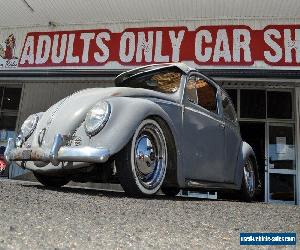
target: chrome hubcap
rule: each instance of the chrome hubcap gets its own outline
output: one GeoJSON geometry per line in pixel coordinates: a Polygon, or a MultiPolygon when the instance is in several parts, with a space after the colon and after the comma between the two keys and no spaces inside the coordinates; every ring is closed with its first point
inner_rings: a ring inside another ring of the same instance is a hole
{"type": "Polygon", "coordinates": [[[248,193],[251,195],[255,194],[254,193],[255,187],[255,177],[253,165],[251,161],[252,160],[247,160],[247,161],[244,167],[244,176],[247,189],[248,193]]]}
{"type": "Polygon", "coordinates": [[[135,167],[136,173],[140,183],[147,189],[152,189],[158,186],[161,182],[164,176],[166,169],[167,155],[166,144],[164,136],[160,130],[153,124],[146,124],[140,131],[137,137],[135,145],[135,167]]]}

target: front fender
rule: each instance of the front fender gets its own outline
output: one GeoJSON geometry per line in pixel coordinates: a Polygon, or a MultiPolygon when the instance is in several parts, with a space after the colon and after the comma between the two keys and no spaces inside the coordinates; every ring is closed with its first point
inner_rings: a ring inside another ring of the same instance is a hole
{"type": "Polygon", "coordinates": [[[111,155],[118,153],[130,140],[141,121],[150,116],[158,116],[165,120],[170,128],[175,140],[179,137],[173,134],[176,133],[173,122],[168,115],[159,105],[152,101],[147,99],[126,97],[114,97],[106,100],[111,106],[111,114],[109,119],[107,123],[103,129],[96,135],[91,138],[90,141],[91,146],[108,148],[111,155]]]}
{"type": "Polygon", "coordinates": [[[240,148],[237,164],[237,169],[235,177],[235,184],[239,187],[241,187],[243,174],[243,168],[248,158],[251,157],[254,162],[256,170],[256,175],[258,175],[258,172],[256,159],[255,154],[251,146],[247,143],[243,141],[242,142],[240,148]]]}

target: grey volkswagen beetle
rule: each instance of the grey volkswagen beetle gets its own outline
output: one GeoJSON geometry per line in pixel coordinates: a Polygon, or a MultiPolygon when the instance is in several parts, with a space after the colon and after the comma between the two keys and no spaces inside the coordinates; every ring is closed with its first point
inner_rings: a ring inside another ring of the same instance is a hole
{"type": "Polygon", "coordinates": [[[23,124],[18,139],[9,139],[5,155],[7,162],[14,161],[21,167],[32,171],[38,180],[46,186],[59,187],[65,185],[71,180],[81,182],[100,182],[120,183],[127,194],[133,196],[152,196],[160,190],[167,195],[174,196],[182,189],[213,190],[225,191],[234,190],[239,193],[244,200],[249,201],[253,199],[258,185],[258,170],[254,152],[246,142],[242,141],[235,111],[231,101],[226,92],[211,79],[182,63],[150,65],[128,71],[117,76],[114,84],[118,87],[86,89],[75,93],[63,99],[44,112],[30,115],[23,124]]]}

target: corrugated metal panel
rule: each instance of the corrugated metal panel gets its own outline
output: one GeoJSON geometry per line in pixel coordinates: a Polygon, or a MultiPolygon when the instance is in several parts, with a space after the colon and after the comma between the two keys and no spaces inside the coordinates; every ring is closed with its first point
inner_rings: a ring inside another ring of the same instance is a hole
{"type": "Polygon", "coordinates": [[[53,90],[53,86],[52,84],[42,83],[26,83],[28,84],[24,84],[23,91],[22,99],[20,105],[19,117],[19,121],[18,123],[19,125],[23,123],[23,122],[30,114],[40,112],[44,110],[50,106],[51,102],[51,98],[53,90]]]}
{"type": "Polygon", "coordinates": [[[44,111],[48,109],[52,105],[63,98],[79,90],[87,88],[100,87],[108,87],[113,86],[113,81],[99,81],[97,82],[77,82],[73,83],[61,82],[41,82],[25,83],[23,89],[22,99],[20,105],[19,117],[18,122],[18,128],[23,122],[30,114],[44,111]]]}
{"type": "Polygon", "coordinates": [[[48,25],[49,21],[53,22],[59,25],[74,24],[105,23],[136,22],[141,22],[145,23],[157,20],[164,21],[188,20],[211,19],[221,19],[266,18],[300,18],[300,0],[250,0],[209,0],[143,0],[89,0],[85,1],[79,0],[50,0],[46,1],[42,0],[26,0],[30,6],[29,8],[24,0],[11,0],[2,5],[0,9],[0,27],[30,26],[35,26],[48,25]]]}

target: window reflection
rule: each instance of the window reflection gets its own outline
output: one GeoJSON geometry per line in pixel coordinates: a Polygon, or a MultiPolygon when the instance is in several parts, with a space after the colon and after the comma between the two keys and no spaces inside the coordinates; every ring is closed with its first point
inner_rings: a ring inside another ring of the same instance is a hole
{"type": "Polygon", "coordinates": [[[269,167],[275,169],[295,169],[295,154],[294,135],[294,131],[292,126],[270,126],[269,129],[269,167]]]}

